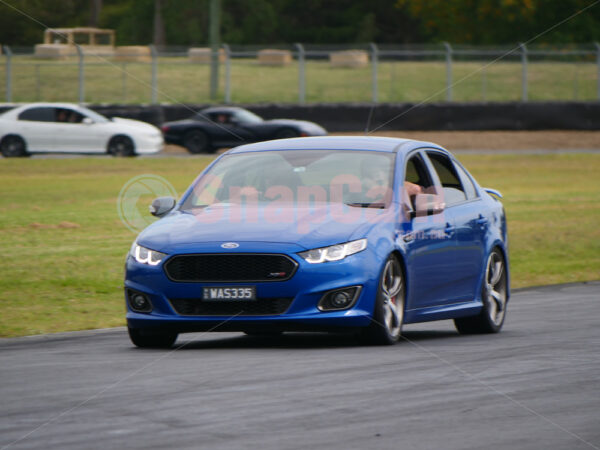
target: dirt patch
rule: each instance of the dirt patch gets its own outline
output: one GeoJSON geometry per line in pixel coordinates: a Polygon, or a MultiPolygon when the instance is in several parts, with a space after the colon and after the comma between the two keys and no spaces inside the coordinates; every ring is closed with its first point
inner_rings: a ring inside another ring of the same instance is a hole
{"type": "Polygon", "coordinates": [[[58,228],[65,228],[69,229],[76,228],[80,228],[81,226],[80,224],[72,222],[64,221],[58,224],[58,228]]]}
{"type": "Polygon", "coordinates": [[[65,229],[80,228],[82,225],[72,222],[64,221],[57,224],[45,224],[36,222],[29,224],[29,228],[40,229],[56,229],[60,228],[65,229]]]}
{"type": "MultiPolygon", "coordinates": [[[[370,136],[383,136],[405,138],[433,142],[451,150],[540,150],[600,149],[600,131],[547,130],[549,131],[397,131],[375,132],[370,136]]],[[[172,145],[166,145],[163,153],[180,154],[189,152],[183,147],[172,145]]],[[[347,133],[335,133],[332,135],[365,135],[361,132],[349,132],[347,133]]]]}

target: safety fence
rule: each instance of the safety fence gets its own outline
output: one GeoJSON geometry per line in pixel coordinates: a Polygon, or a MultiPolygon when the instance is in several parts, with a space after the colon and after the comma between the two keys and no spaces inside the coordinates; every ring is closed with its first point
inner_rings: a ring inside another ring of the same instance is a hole
{"type": "Polygon", "coordinates": [[[438,45],[395,45],[370,43],[363,45],[345,45],[238,46],[223,44],[218,53],[212,54],[209,49],[166,47],[131,47],[131,52],[99,55],[86,51],[84,46],[73,46],[72,51],[54,55],[36,55],[33,48],[14,48],[4,45],[0,57],[0,97],[8,102],[55,101],[134,104],[145,103],[316,103],[371,102],[379,103],[543,101],[600,101],[600,44],[583,45],[528,46],[524,44],[503,47],[461,46],[445,43],[438,45]],[[211,59],[213,55],[218,64],[218,90],[211,90],[211,59]]]}

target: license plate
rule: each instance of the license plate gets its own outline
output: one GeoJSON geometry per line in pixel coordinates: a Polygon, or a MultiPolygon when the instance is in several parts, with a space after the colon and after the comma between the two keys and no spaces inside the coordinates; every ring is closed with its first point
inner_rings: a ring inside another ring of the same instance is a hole
{"type": "Polygon", "coordinates": [[[256,300],[256,292],[254,286],[244,286],[226,287],[221,286],[217,287],[203,287],[203,300],[208,301],[216,301],[227,300],[238,301],[242,300],[247,301],[252,300],[256,300]]]}

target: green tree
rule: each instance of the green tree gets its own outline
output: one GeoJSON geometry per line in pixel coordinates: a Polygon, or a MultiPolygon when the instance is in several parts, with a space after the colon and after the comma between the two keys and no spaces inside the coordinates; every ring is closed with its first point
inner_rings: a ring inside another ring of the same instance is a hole
{"type": "MultiPolygon", "coordinates": [[[[592,4],[592,0],[370,0],[222,0],[222,41],[234,44],[258,44],[262,45],[301,42],[309,44],[354,44],[372,41],[379,43],[420,43],[446,41],[453,43],[478,44],[496,44],[526,41],[541,34],[535,43],[570,43],[600,41],[600,2],[550,31],[546,31],[561,21],[592,4]]],[[[154,35],[154,25],[160,23],[155,18],[155,12],[159,12],[164,26],[164,42],[168,45],[186,46],[206,45],[208,38],[208,0],[61,0],[59,9],[56,2],[44,0],[11,0],[9,4],[0,2],[0,43],[13,46],[32,45],[41,42],[46,27],[69,27],[97,23],[100,27],[116,29],[117,45],[144,45],[154,42],[163,42],[159,26],[158,41],[154,35]]]]}
{"type": "Polygon", "coordinates": [[[396,5],[406,11],[418,25],[422,37],[427,41],[448,41],[454,43],[483,44],[513,43],[527,41],[539,35],[537,43],[552,43],[589,42],[600,38],[600,3],[578,14],[577,13],[593,3],[588,0],[464,0],[459,1],[437,0],[398,0],[396,5]],[[577,14],[566,22],[552,29],[555,25],[575,14],[577,14]]]}
{"type": "Polygon", "coordinates": [[[15,46],[28,46],[43,42],[44,30],[50,27],[72,27],[87,23],[89,19],[89,3],[75,0],[61,0],[61,7],[57,9],[53,2],[42,0],[19,0],[8,3],[0,3],[0,43],[15,46]]]}

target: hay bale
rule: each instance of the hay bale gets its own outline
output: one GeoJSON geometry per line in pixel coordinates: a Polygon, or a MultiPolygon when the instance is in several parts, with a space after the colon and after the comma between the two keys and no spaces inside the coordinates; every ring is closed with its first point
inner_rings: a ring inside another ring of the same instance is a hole
{"type": "Polygon", "coordinates": [[[115,52],[114,57],[115,61],[126,62],[150,62],[152,59],[151,54],[150,47],[146,46],[117,46],[115,52]]]}
{"type": "Polygon", "coordinates": [[[34,57],[42,59],[48,59],[61,60],[68,59],[69,57],[77,55],[77,52],[75,47],[71,45],[63,44],[36,44],[35,47],[34,57]]]}
{"type": "Polygon", "coordinates": [[[114,47],[106,45],[81,45],[81,48],[85,56],[86,55],[95,56],[110,57],[114,57],[115,53],[114,47]]]}
{"type": "Polygon", "coordinates": [[[263,49],[258,52],[258,62],[260,65],[277,66],[286,66],[292,62],[292,56],[291,51],[287,50],[267,49],[263,49]]]}
{"type": "MultiPolygon", "coordinates": [[[[190,62],[195,63],[202,63],[207,64],[211,62],[211,49],[206,47],[201,48],[190,48],[188,51],[188,57],[190,62]]],[[[220,48],[219,51],[219,56],[218,58],[220,63],[225,62],[225,57],[226,57],[224,49],[220,48]]]]}
{"type": "Polygon", "coordinates": [[[369,62],[369,55],[367,51],[363,50],[347,50],[343,51],[339,51],[330,53],[330,63],[332,67],[340,67],[357,68],[366,67],[369,62]]]}

